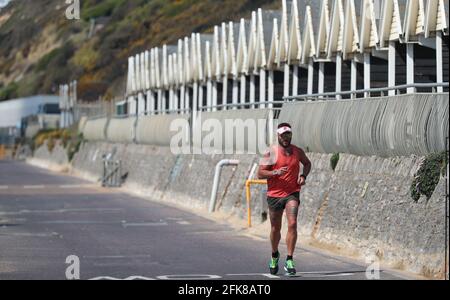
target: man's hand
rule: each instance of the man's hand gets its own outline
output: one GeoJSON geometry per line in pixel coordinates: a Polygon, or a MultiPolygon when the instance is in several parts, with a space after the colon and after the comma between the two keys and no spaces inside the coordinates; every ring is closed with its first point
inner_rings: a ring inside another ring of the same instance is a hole
{"type": "Polygon", "coordinates": [[[283,167],[281,168],[273,171],[274,176],[282,176],[287,173],[288,169],[288,167],[283,167]]]}
{"type": "Polygon", "coordinates": [[[300,176],[298,180],[298,184],[301,186],[307,185],[306,184],[306,180],[304,176],[300,176]]]}

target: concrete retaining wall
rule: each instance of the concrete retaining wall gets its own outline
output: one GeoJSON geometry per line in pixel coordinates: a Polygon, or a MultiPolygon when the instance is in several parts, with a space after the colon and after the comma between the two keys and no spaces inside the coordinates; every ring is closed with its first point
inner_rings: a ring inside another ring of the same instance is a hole
{"type": "MultiPolygon", "coordinates": [[[[432,198],[428,201],[422,197],[417,203],[410,197],[410,186],[421,163],[423,157],[396,157],[392,158],[362,157],[351,155],[342,155],[335,171],[330,168],[330,154],[308,153],[314,165],[312,172],[308,179],[308,184],[302,192],[302,201],[299,219],[299,231],[302,239],[308,239],[326,246],[352,253],[362,258],[376,256],[391,266],[430,276],[440,277],[443,273],[444,259],[445,181],[442,179],[432,198]]],[[[172,155],[169,148],[138,145],[113,144],[96,142],[84,144],[74,159],[73,166],[78,172],[95,180],[100,178],[102,169],[101,155],[114,152],[116,158],[123,161],[124,170],[127,174],[127,187],[158,200],[187,207],[203,209],[206,213],[210,197],[215,164],[224,158],[236,158],[242,163],[236,168],[226,167],[223,171],[217,199],[219,210],[245,218],[246,212],[244,181],[257,157],[252,155],[229,156],[225,155],[212,156],[202,155],[172,155]]],[[[260,222],[262,213],[266,210],[263,204],[264,187],[252,187],[252,203],[254,223],[260,222]]]]}
{"type": "Polygon", "coordinates": [[[83,134],[84,138],[90,141],[106,141],[106,128],[108,123],[108,119],[106,118],[98,118],[94,119],[91,119],[87,120],[84,126],[83,134]]]}
{"type": "MultiPolygon", "coordinates": [[[[136,127],[136,142],[139,144],[153,145],[164,146],[170,146],[171,141],[173,136],[177,133],[177,128],[173,128],[176,130],[171,130],[171,126],[173,121],[178,120],[180,124],[188,124],[188,116],[184,115],[155,115],[153,116],[143,116],[139,117],[136,127]]],[[[187,128],[185,133],[189,134],[189,128],[187,128]]]]}
{"type": "Polygon", "coordinates": [[[39,167],[48,169],[59,172],[63,172],[68,171],[70,167],[69,165],[69,161],[66,149],[63,148],[63,147],[58,140],[51,152],[48,150],[47,141],[45,141],[43,145],[34,151],[33,157],[27,157],[26,161],[31,164],[39,167]]]}
{"type": "Polygon", "coordinates": [[[317,153],[344,153],[365,156],[375,155],[383,157],[418,155],[424,155],[445,150],[446,137],[448,136],[448,111],[449,107],[448,94],[415,94],[391,97],[384,97],[375,99],[316,102],[301,102],[289,103],[284,105],[279,118],[279,122],[290,122],[293,126],[294,132],[293,143],[317,153]]]}
{"type": "Polygon", "coordinates": [[[129,118],[112,118],[110,119],[106,129],[106,137],[107,141],[114,143],[133,143],[135,140],[135,127],[137,120],[134,116],[129,118]]]}
{"type": "MultiPolygon", "coordinates": [[[[294,102],[284,104],[278,122],[288,122],[293,125],[294,133],[293,142],[309,151],[319,153],[344,153],[362,156],[377,156],[384,157],[418,155],[424,155],[445,150],[446,138],[448,134],[449,121],[448,114],[449,109],[448,94],[418,94],[370,99],[312,102],[294,102]]],[[[85,121],[83,132],[86,139],[92,141],[104,141],[164,146],[170,146],[173,137],[182,137],[184,144],[193,145],[194,149],[198,149],[205,144],[205,137],[216,142],[209,148],[226,153],[248,153],[250,149],[252,153],[261,153],[262,149],[271,139],[269,132],[273,132],[272,111],[263,109],[233,110],[201,113],[194,124],[198,127],[194,128],[187,115],[170,115],[140,116],[136,122],[134,118],[108,120],[104,118],[85,121]],[[236,139],[227,139],[226,121],[234,121],[238,128],[230,133],[243,141],[242,145],[236,145],[236,139]],[[221,131],[213,131],[212,126],[221,126],[221,131]],[[253,125],[257,125],[255,132],[247,128],[253,125]],[[178,119],[180,123],[173,123],[178,119]]]]}
{"type": "Polygon", "coordinates": [[[263,152],[268,144],[268,133],[270,129],[268,120],[273,118],[271,110],[263,109],[251,109],[247,110],[230,110],[211,112],[203,112],[198,116],[196,125],[203,130],[201,135],[203,139],[194,139],[194,149],[200,149],[207,144],[204,148],[218,151],[221,153],[251,153],[255,154],[263,152]],[[215,143],[210,145],[208,143],[202,144],[208,136],[215,135],[215,143]],[[222,129],[219,131],[212,131],[218,128],[222,129]]]}

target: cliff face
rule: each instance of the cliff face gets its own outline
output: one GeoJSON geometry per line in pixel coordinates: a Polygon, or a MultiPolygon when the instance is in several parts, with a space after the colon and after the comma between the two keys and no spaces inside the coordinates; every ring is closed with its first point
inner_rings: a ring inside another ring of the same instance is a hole
{"type": "Polygon", "coordinates": [[[127,57],[140,51],[164,44],[171,44],[193,32],[211,31],[211,27],[224,21],[238,20],[242,17],[249,18],[251,11],[259,7],[268,8],[279,8],[282,1],[274,0],[137,0],[80,0],[81,20],[70,20],[66,18],[67,3],[62,0],[15,0],[0,11],[0,101],[8,99],[42,93],[56,93],[58,85],[75,79],[79,80],[79,96],[86,100],[93,100],[101,96],[109,99],[123,95],[125,87],[124,79],[126,75],[127,57]]]}

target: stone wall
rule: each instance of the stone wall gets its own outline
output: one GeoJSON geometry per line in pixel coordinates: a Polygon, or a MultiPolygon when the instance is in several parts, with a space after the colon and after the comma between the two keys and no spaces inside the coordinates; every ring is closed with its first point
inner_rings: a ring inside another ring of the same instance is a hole
{"type": "Polygon", "coordinates": [[[50,152],[47,145],[47,141],[45,141],[44,144],[34,151],[33,156],[26,159],[27,162],[33,165],[43,168],[49,169],[55,171],[61,172],[62,171],[67,172],[70,168],[69,161],[66,149],[60,144],[60,141],[56,141],[54,148],[50,152]]]}
{"type": "MultiPolygon", "coordinates": [[[[444,264],[445,231],[444,227],[445,213],[445,180],[442,179],[430,201],[422,197],[417,203],[410,197],[410,186],[422,161],[423,157],[398,157],[394,158],[362,157],[342,154],[335,171],[330,168],[330,155],[326,154],[308,153],[314,165],[312,172],[308,179],[308,184],[302,192],[302,201],[299,219],[299,232],[303,238],[307,237],[321,245],[356,255],[360,258],[376,256],[390,266],[433,277],[442,277],[444,264]]],[[[225,158],[241,160],[237,168],[227,167],[223,169],[217,200],[217,208],[224,212],[233,213],[242,218],[246,218],[245,181],[253,164],[258,161],[257,157],[249,155],[230,156],[172,155],[169,148],[137,145],[113,144],[98,142],[90,142],[84,144],[74,158],[73,167],[76,172],[92,180],[99,180],[102,173],[102,154],[115,153],[115,158],[122,160],[126,181],[125,186],[160,201],[175,203],[186,207],[206,210],[210,199],[215,166],[220,160],[225,158]]],[[[257,186],[252,189],[252,210],[254,223],[260,222],[265,208],[262,201],[265,187],[257,186]]]]}

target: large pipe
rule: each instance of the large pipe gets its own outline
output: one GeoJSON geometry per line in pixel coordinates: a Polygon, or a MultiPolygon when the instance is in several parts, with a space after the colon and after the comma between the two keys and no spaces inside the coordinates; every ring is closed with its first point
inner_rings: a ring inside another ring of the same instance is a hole
{"type": "Polygon", "coordinates": [[[220,181],[221,171],[224,166],[235,166],[239,165],[240,161],[238,160],[231,160],[226,159],[222,160],[216,165],[213,186],[210,200],[209,211],[210,213],[214,212],[216,203],[217,193],[220,181]]]}

